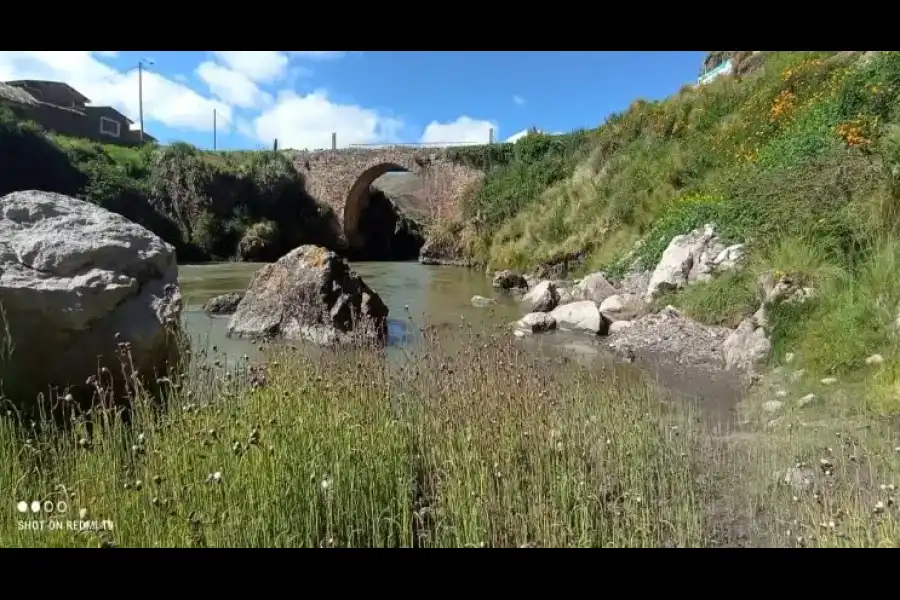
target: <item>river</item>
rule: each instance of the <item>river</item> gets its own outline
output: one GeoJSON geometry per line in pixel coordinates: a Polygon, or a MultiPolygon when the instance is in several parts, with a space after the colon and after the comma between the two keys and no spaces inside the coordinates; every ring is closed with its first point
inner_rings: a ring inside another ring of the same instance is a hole
{"type": "MultiPolygon", "coordinates": [[[[351,266],[380,296],[390,310],[388,356],[397,359],[403,356],[402,349],[421,327],[468,322],[476,328],[512,323],[524,313],[512,295],[492,289],[490,278],[477,270],[443,266],[428,266],[412,262],[355,262],[351,266]],[[498,302],[487,309],[473,306],[470,299],[475,295],[493,298],[498,302]]],[[[215,263],[179,266],[180,282],[185,305],[184,321],[196,347],[218,346],[217,355],[230,362],[245,355],[260,359],[259,348],[248,340],[227,337],[228,316],[208,316],[202,309],[204,302],[217,295],[245,291],[253,275],[263,265],[250,263],[215,263]]],[[[651,359],[640,366],[667,389],[693,398],[720,417],[728,417],[742,393],[737,380],[724,373],[717,376],[689,371],[651,359]]],[[[612,354],[604,348],[603,339],[579,333],[557,331],[523,338],[520,342],[531,347],[561,351],[587,365],[612,360],[612,354]]]]}
{"type": "MultiPolygon", "coordinates": [[[[389,309],[389,348],[398,348],[404,344],[412,332],[425,325],[457,324],[463,319],[476,327],[512,322],[522,316],[519,306],[512,297],[492,289],[490,279],[478,271],[463,268],[427,266],[412,261],[408,262],[364,262],[352,263],[353,268],[373,290],[379,294],[389,309]],[[498,304],[488,308],[477,308],[470,303],[473,295],[494,297],[498,304]]],[[[228,317],[211,317],[202,310],[203,304],[212,297],[231,292],[243,292],[261,265],[250,263],[215,263],[198,265],[183,265],[178,268],[185,306],[185,323],[196,344],[203,346],[216,345],[230,357],[256,354],[255,345],[246,340],[226,337],[228,317]]]]}

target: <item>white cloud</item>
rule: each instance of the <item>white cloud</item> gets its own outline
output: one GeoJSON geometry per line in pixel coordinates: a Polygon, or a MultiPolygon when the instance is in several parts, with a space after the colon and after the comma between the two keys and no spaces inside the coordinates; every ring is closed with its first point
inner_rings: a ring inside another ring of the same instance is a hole
{"type": "MultiPolygon", "coordinates": [[[[138,75],[136,69],[128,72],[120,72],[100,61],[89,51],[0,51],[0,80],[39,79],[65,82],[88,97],[96,105],[110,105],[137,121],[138,113],[138,75]]],[[[205,97],[188,87],[152,71],[144,70],[143,91],[145,121],[157,121],[169,127],[202,131],[212,130],[212,113],[215,108],[224,119],[231,119],[231,108],[227,104],[205,97]]]]}
{"type": "MultiPolygon", "coordinates": [[[[530,133],[532,129],[525,129],[514,134],[505,140],[508,143],[514,143],[521,139],[530,133]]],[[[537,129],[536,132],[541,134],[552,135],[562,135],[562,132],[555,132],[549,133],[543,130],[537,129]]]]}
{"type": "Polygon", "coordinates": [[[256,108],[267,104],[272,101],[272,96],[262,90],[246,75],[238,71],[217,64],[211,61],[206,61],[197,66],[196,73],[200,79],[204,81],[215,96],[227,103],[242,108],[256,108]]]}
{"type": "Polygon", "coordinates": [[[525,129],[516,133],[512,135],[508,138],[506,140],[507,143],[513,143],[524,137],[529,133],[529,129],[525,129]]]}
{"type": "Polygon", "coordinates": [[[525,99],[520,96],[514,94],[513,98],[513,102],[520,106],[522,106],[526,103],[525,99]]]}
{"type": "MultiPolygon", "coordinates": [[[[303,94],[287,88],[275,94],[261,88],[262,83],[282,78],[279,87],[286,87],[293,76],[305,75],[305,66],[279,61],[287,53],[267,52],[222,52],[213,54],[223,62],[206,61],[197,66],[195,75],[209,87],[211,95],[190,88],[182,74],[165,76],[150,69],[143,70],[144,116],[148,131],[153,134],[153,122],[178,130],[208,132],[212,130],[215,109],[220,130],[234,130],[268,147],[276,137],[281,148],[304,148],[317,149],[331,147],[331,134],[336,131],[338,145],[397,143],[411,140],[401,138],[405,123],[384,110],[331,101],[324,89],[303,94]]],[[[109,105],[138,121],[138,73],[136,68],[122,72],[103,62],[99,52],[81,51],[0,51],[0,80],[37,79],[65,82],[84,94],[96,105],[109,105]]],[[[420,141],[437,145],[442,142],[487,143],[491,127],[496,135],[499,129],[496,123],[463,116],[449,123],[432,122],[425,129],[420,141]]],[[[335,59],[341,53],[299,52],[309,60],[335,59]]]]}
{"type": "Polygon", "coordinates": [[[494,122],[483,120],[477,120],[467,116],[462,116],[452,122],[444,123],[433,121],[427,125],[421,137],[421,143],[437,145],[455,143],[465,143],[480,144],[489,142],[492,128],[495,139],[500,127],[494,122]]]}
{"type": "Polygon", "coordinates": [[[277,51],[214,51],[214,55],[232,70],[237,72],[256,82],[262,83],[277,80],[285,74],[290,60],[283,52],[277,51]]]}
{"type": "Polygon", "coordinates": [[[341,58],[347,53],[344,51],[290,51],[290,54],[302,58],[312,60],[329,60],[341,58]]]}
{"type": "Polygon", "coordinates": [[[95,51],[94,53],[101,57],[108,58],[116,58],[120,52],[116,51],[95,51]]]}
{"type": "Polygon", "coordinates": [[[398,135],[403,126],[401,120],[382,114],[376,110],[349,104],[332,103],[323,89],[304,96],[299,95],[292,91],[284,91],[280,93],[275,103],[256,118],[252,125],[254,137],[264,144],[269,144],[277,137],[280,148],[315,149],[330,148],[332,132],[336,132],[338,145],[343,148],[349,145],[400,141],[398,135]]]}

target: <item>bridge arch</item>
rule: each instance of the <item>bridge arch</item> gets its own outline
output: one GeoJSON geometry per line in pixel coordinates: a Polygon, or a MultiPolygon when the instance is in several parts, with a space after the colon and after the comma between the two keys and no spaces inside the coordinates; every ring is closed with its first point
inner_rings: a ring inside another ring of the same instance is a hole
{"type": "Polygon", "coordinates": [[[393,162],[381,162],[370,167],[357,177],[347,194],[343,212],[343,227],[345,239],[351,249],[362,249],[366,244],[366,237],[365,232],[361,231],[360,222],[363,212],[368,206],[371,198],[370,189],[373,182],[381,176],[391,172],[410,172],[410,170],[393,162]]]}

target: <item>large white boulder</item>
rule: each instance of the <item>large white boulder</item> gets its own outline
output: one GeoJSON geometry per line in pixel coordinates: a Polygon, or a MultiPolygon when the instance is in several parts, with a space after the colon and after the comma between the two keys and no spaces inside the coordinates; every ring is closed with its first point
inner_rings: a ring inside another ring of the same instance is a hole
{"type": "Polygon", "coordinates": [[[560,296],[556,286],[553,282],[544,280],[540,282],[522,298],[522,304],[527,308],[528,312],[548,312],[554,309],[558,305],[560,296]]]}
{"type": "Polygon", "coordinates": [[[573,290],[573,296],[579,300],[589,300],[599,305],[602,301],[618,292],[615,288],[607,279],[603,272],[596,272],[586,276],[576,284],[573,290]]]}
{"type": "Polygon", "coordinates": [[[72,386],[81,391],[87,378],[105,366],[112,373],[120,373],[119,343],[130,343],[131,361],[135,369],[149,376],[165,373],[176,355],[182,304],[174,249],[147,229],[94,204],[58,194],[38,191],[18,191],[0,198],[0,299],[12,348],[11,356],[0,356],[0,376],[5,394],[21,405],[31,405],[39,392],[48,397],[49,386],[72,386]]]}
{"type": "Polygon", "coordinates": [[[638,295],[629,293],[623,293],[610,296],[600,303],[599,310],[612,320],[617,321],[628,320],[633,319],[640,315],[645,309],[645,304],[638,295]]]}
{"type": "Polygon", "coordinates": [[[607,335],[610,322],[602,315],[596,303],[590,300],[583,300],[559,306],[550,313],[556,323],[558,328],[566,330],[584,331],[595,334],[607,335]]]}

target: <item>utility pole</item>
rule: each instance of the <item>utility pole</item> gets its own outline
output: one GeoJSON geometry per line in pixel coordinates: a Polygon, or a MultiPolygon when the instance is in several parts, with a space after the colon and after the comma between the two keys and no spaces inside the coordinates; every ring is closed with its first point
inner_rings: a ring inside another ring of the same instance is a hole
{"type": "Polygon", "coordinates": [[[215,151],[217,148],[217,113],[216,109],[213,109],[213,150],[215,151]]]}
{"type": "Polygon", "coordinates": [[[154,64],[154,61],[147,59],[140,59],[137,64],[138,68],[139,106],[139,111],[140,131],[139,138],[142,144],[144,140],[144,130],[143,107],[142,75],[144,65],[150,65],[154,64]]]}

